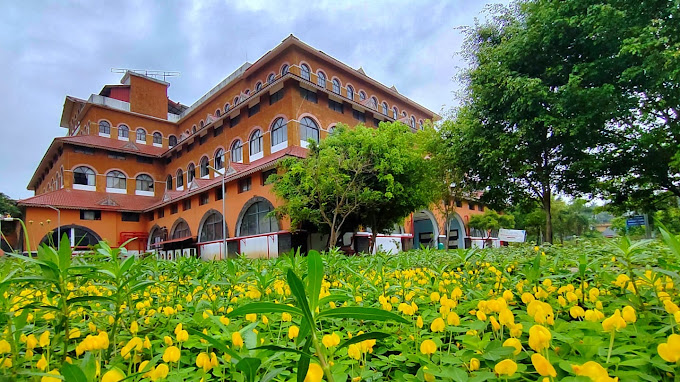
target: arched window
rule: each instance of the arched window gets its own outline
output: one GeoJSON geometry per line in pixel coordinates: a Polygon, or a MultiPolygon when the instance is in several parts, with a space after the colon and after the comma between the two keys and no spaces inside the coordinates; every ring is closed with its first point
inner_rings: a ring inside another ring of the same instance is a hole
{"type": "Polygon", "coordinates": [[[225,103],[224,109],[225,113],[229,113],[228,112],[230,109],[230,105],[228,102],[226,105],[225,103]]]}
{"type": "Polygon", "coordinates": [[[240,140],[237,140],[232,144],[231,149],[231,161],[237,163],[241,163],[243,159],[242,158],[242,144],[240,140]]]}
{"type": "Polygon", "coordinates": [[[88,228],[76,225],[65,225],[54,229],[50,232],[41,240],[40,244],[54,245],[62,239],[58,237],[58,233],[66,234],[72,247],[76,247],[81,248],[95,245],[101,241],[101,238],[95,232],[88,228]]]}
{"type": "Polygon", "coordinates": [[[126,176],[122,172],[114,170],[107,173],[106,179],[107,183],[106,187],[116,189],[126,189],[126,176]]]}
{"type": "Polygon", "coordinates": [[[247,96],[250,94],[250,90],[248,89],[246,89],[243,93],[247,96]]]}
{"type": "Polygon", "coordinates": [[[196,133],[197,129],[197,127],[198,126],[194,125],[192,127],[192,133],[196,133]]]}
{"type": "Polygon", "coordinates": [[[215,168],[219,170],[223,168],[224,166],[224,150],[221,148],[216,151],[214,158],[215,166],[215,168]]]}
{"type": "Polygon", "coordinates": [[[155,244],[159,243],[165,239],[164,230],[157,226],[152,229],[152,230],[149,236],[150,237],[149,242],[152,246],[155,244]]]}
{"type": "Polygon", "coordinates": [[[387,115],[388,115],[388,107],[387,103],[383,102],[382,105],[382,114],[387,115]]]}
{"type": "Polygon", "coordinates": [[[234,105],[238,104],[239,100],[240,100],[239,97],[240,96],[236,96],[233,101],[234,105]]]}
{"type": "Polygon", "coordinates": [[[317,74],[317,84],[321,87],[325,88],[326,86],[326,77],[324,73],[320,71],[318,71],[317,74]]]}
{"type": "Polygon", "coordinates": [[[360,91],[359,94],[360,101],[364,101],[366,98],[366,93],[364,91],[360,91]]]}
{"type": "Polygon", "coordinates": [[[262,88],[262,82],[258,82],[255,87],[255,89],[258,93],[262,88]]]}
{"type": "Polygon", "coordinates": [[[206,125],[205,124],[203,120],[202,119],[199,124],[201,129],[202,128],[206,125]]]}
{"type": "Polygon", "coordinates": [[[74,184],[80,185],[93,186],[95,185],[95,172],[91,169],[84,166],[75,168],[73,172],[74,178],[74,184]]]}
{"type": "Polygon", "coordinates": [[[172,190],[173,188],[173,179],[171,175],[168,175],[166,179],[166,190],[172,190]]]}
{"type": "Polygon", "coordinates": [[[281,74],[282,76],[288,73],[289,67],[287,64],[284,64],[281,69],[281,74]]]}
{"type": "Polygon", "coordinates": [[[371,97],[370,106],[372,108],[377,110],[378,102],[377,98],[375,97],[371,97]]]}
{"type": "Polygon", "coordinates": [[[301,74],[302,78],[308,81],[310,81],[311,77],[311,72],[309,66],[305,65],[307,64],[302,64],[301,67],[301,74]]]}
{"type": "Polygon", "coordinates": [[[136,190],[141,191],[153,191],[154,189],[154,182],[151,176],[145,174],[141,174],[136,177],[136,190]]]}
{"type": "Polygon", "coordinates": [[[274,73],[273,73],[269,74],[269,75],[267,79],[267,82],[270,84],[274,82],[275,81],[275,77],[276,77],[274,73]]]}
{"type": "Polygon", "coordinates": [[[419,119],[419,124],[420,130],[424,130],[424,124],[422,118],[420,121],[419,119]]]}
{"type": "Polygon", "coordinates": [[[105,121],[100,121],[99,124],[99,133],[102,134],[110,134],[110,130],[111,126],[109,122],[105,121]]]}
{"type": "Polygon", "coordinates": [[[398,112],[397,107],[394,107],[393,110],[393,119],[395,119],[395,121],[398,117],[398,112]]]}
{"type": "Polygon", "coordinates": [[[204,221],[202,225],[199,230],[200,234],[198,242],[206,242],[218,240],[223,240],[223,219],[221,214],[217,212],[212,211],[208,217],[204,221]]]}
{"type": "Polygon", "coordinates": [[[278,223],[275,218],[268,215],[273,209],[270,203],[263,201],[258,201],[260,202],[253,203],[245,212],[242,218],[240,229],[240,235],[244,236],[261,234],[278,231],[278,223]]]}
{"type": "Polygon", "coordinates": [[[416,129],[416,122],[415,117],[412,116],[411,119],[411,127],[412,129],[416,129]]]}
{"type": "Polygon", "coordinates": [[[329,135],[333,134],[336,130],[336,126],[334,125],[330,127],[329,126],[328,133],[329,135]]]}
{"type": "Polygon", "coordinates": [[[144,129],[140,128],[139,127],[136,131],[136,140],[139,142],[146,142],[146,132],[144,129]]]}
{"type": "Polygon", "coordinates": [[[186,221],[182,220],[175,226],[175,227],[172,234],[172,239],[177,239],[184,238],[192,236],[191,235],[190,229],[186,221]]]}
{"type": "Polygon", "coordinates": [[[337,79],[333,79],[332,84],[333,88],[333,92],[337,94],[340,94],[341,85],[339,80],[337,79]]]}
{"type": "Polygon", "coordinates": [[[176,174],[176,184],[178,189],[184,186],[184,182],[183,175],[184,175],[182,169],[179,169],[176,174]]]}
{"type": "Polygon", "coordinates": [[[154,132],[153,135],[153,144],[156,144],[161,145],[162,143],[162,137],[161,133],[157,132],[154,132]]]}
{"type": "Polygon", "coordinates": [[[209,171],[208,164],[209,166],[209,161],[208,157],[203,157],[200,162],[200,176],[201,178],[209,176],[209,171]]]}
{"type": "Polygon", "coordinates": [[[354,90],[352,86],[348,85],[347,86],[346,90],[347,92],[347,98],[349,98],[351,100],[355,99],[354,98],[354,90]]]}
{"type": "Polygon", "coordinates": [[[272,124],[270,129],[271,133],[271,145],[274,146],[282,143],[287,142],[287,124],[283,118],[277,118],[272,124]]]}
{"type": "Polygon", "coordinates": [[[170,135],[168,139],[169,139],[169,147],[173,147],[177,145],[177,137],[173,135],[170,135]]]}
{"type": "Polygon", "coordinates": [[[258,153],[262,152],[262,135],[261,131],[258,129],[251,134],[250,139],[250,155],[258,154],[258,153]]]}
{"type": "Polygon", "coordinates": [[[406,111],[402,111],[402,117],[407,117],[407,112],[406,111]]]}
{"type": "Polygon", "coordinates": [[[187,172],[187,184],[191,183],[194,180],[195,176],[195,165],[192,163],[188,165],[187,172]]]}
{"type": "Polygon", "coordinates": [[[311,139],[319,143],[319,128],[315,121],[309,117],[305,117],[301,119],[300,126],[301,130],[300,132],[301,140],[304,141],[311,139]]]}
{"type": "Polygon", "coordinates": [[[128,139],[129,135],[129,130],[128,126],[122,124],[118,126],[118,136],[119,138],[128,139]]]}
{"type": "Polygon", "coordinates": [[[215,116],[219,118],[221,115],[221,110],[219,109],[218,108],[215,112],[215,116]]]}

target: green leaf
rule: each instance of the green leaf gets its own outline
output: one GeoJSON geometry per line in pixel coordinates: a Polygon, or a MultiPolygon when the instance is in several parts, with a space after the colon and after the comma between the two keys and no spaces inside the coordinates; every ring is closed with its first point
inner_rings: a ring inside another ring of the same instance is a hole
{"type": "Polygon", "coordinates": [[[318,304],[322,283],[324,276],[323,261],[318,251],[310,250],[307,257],[308,267],[308,274],[307,278],[308,283],[307,288],[307,293],[309,297],[310,310],[314,312],[318,304]]]}
{"type": "Polygon", "coordinates": [[[240,360],[236,365],[237,370],[241,371],[245,376],[247,381],[252,382],[254,381],[259,367],[261,363],[261,360],[257,358],[247,357],[240,360]]]}
{"type": "Polygon", "coordinates": [[[377,308],[359,307],[340,307],[338,308],[326,310],[320,313],[317,317],[320,318],[324,317],[335,318],[351,318],[361,320],[386,321],[394,321],[407,324],[410,323],[406,319],[394,313],[377,308]]]}
{"type": "Polygon", "coordinates": [[[330,302],[333,301],[347,301],[352,299],[352,297],[347,295],[337,294],[333,294],[327,296],[323,298],[318,301],[318,306],[320,307],[324,306],[330,302]]]}
{"type": "Polygon", "coordinates": [[[223,352],[230,355],[233,358],[240,361],[243,358],[237,353],[229,348],[223,343],[216,339],[205,334],[200,331],[193,328],[187,328],[186,330],[193,335],[198,336],[211,343],[214,347],[223,352]]]}
{"type": "Polygon", "coordinates": [[[296,315],[302,315],[302,311],[298,308],[287,305],[268,302],[255,302],[240,307],[235,309],[226,316],[232,318],[230,317],[243,316],[241,315],[256,313],[256,314],[267,313],[281,313],[285,312],[296,315]]]}
{"type": "Polygon", "coordinates": [[[376,339],[376,340],[385,338],[391,336],[390,334],[381,332],[372,332],[368,333],[365,333],[354,337],[340,344],[337,349],[341,349],[352,344],[358,343],[363,341],[372,339],[376,339]]]}
{"type": "Polygon", "coordinates": [[[72,259],[72,250],[70,245],[70,241],[66,233],[64,233],[60,241],[59,246],[58,253],[59,263],[59,267],[62,272],[66,270],[70,267],[72,259]]]}
{"type": "Polygon", "coordinates": [[[310,360],[310,358],[304,355],[301,355],[297,365],[297,382],[304,382],[307,372],[309,368],[310,360]]]}
{"type": "Polygon", "coordinates": [[[60,371],[65,380],[71,382],[88,382],[85,374],[81,368],[73,364],[67,363],[69,362],[64,362],[62,366],[60,371]]]}
{"type": "Polygon", "coordinates": [[[278,346],[276,345],[264,345],[262,346],[256,347],[248,350],[268,350],[280,352],[285,352],[294,353],[302,355],[309,357],[313,356],[310,354],[297,349],[278,346]]]}
{"type": "Polygon", "coordinates": [[[94,296],[82,296],[76,297],[69,299],[66,301],[68,305],[79,303],[93,302],[96,301],[106,302],[111,303],[116,301],[110,297],[102,296],[96,296],[92,295],[94,296]]]}
{"type": "Polygon", "coordinates": [[[301,308],[303,316],[307,319],[311,326],[313,326],[315,321],[311,312],[307,298],[305,294],[305,289],[302,282],[292,269],[288,269],[287,274],[287,281],[293,295],[296,299],[301,308]]]}

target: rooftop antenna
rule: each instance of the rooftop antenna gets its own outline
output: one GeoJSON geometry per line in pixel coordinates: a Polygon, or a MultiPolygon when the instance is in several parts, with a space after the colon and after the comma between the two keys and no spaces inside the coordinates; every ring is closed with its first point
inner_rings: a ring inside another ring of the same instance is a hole
{"type": "Polygon", "coordinates": [[[113,73],[120,73],[120,74],[128,72],[128,71],[154,78],[159,79],[162,77],[162,79],[165,83],[168,77],[176,77],[180,76],[180,72],[176,71],[147,70],[132,69],[122,68],[112,68],[111,71],[113,73]]]}

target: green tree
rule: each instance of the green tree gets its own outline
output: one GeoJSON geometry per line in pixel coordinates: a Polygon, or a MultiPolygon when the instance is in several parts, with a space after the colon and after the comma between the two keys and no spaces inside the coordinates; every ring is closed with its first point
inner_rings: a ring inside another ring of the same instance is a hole
{"type": "Polygon", "coordinates": [[[275,210],[279,216],[289,216],[294,227],[308,221],[329,233],[329,246],[335,246],[340,234],[354,229],[360,225],[371,227],[374,241],[378,233],[389,231],[415,209],[428,205],[432,199],[429,173],[423,149],[418,143],[423,137],[418,133],[411,133],[409,128],[401,123],[381,123],[378,129],[361,126],[351,129],[343,125],[337,125],[335,132],[318,144],[311,142],[307,159],[290,159],[283,162],[281,174],[274,177],[274,192],[285,202],[275,210]]]}
{"type": "MultiPolygon", "coordinates": [[[[21,217],[21,212],[17,206],[16,201],[10,198],[5,194],[0,192],[0,216],[5,216],[9,214],[12,217],[21,217]]],[[[11,223],[2,224],[2,234],[7,235],[13,232],[15,228],[15,224],[11,223]]]]}
{"type": "Polygon", "coordinates": [[[513,215],[504,214],[500,214],[493,210],[487,209],[482,215],[472,215],[469,220],[468,224],[470,228],[476,229],[486,233],[486,240],[490,239],[492,232],[497,231],[501,228],[513,228],[515,225],[515,221],[513,215]]]}
{"type": "Polygon", "coordinates": [[[609,143],[615,127],[608,123],[616,113],[617,108],[632,102],[612,84],[612,76],[602,75],[603,68],[611,66],[608,45],[614,33],[593,34],[581,24],[595,21],[608,23],[606,6],[598,8],[586,1],[539,0],[517,3],[509,7],[496,7],[488,22],[468,28],[464,53],[471,66],[461,75],[466,85],[465,100],[456,117],[456,133],[451,141],[458,155],[454,164],[465,169],[466,181],[471,187],[484,191],[483,199],[496,209],[533,199],[545,212],[545,238],[552,243],[553,233],[551,207],[554,194],[558,192],[574,195],[592,191],[598,174],[597,150],[609,143]]]}

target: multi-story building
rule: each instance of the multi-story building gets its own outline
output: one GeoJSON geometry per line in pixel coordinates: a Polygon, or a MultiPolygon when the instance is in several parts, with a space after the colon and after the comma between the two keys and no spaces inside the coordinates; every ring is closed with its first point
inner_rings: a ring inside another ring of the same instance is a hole
{"type": "MultiPolygon", "coordinates": [[[[225,258],[224,237],[228,253],[245,253],[251,256],[273,256],[301,245],[303,249],[318,246],[323,240],[295,229],[285,220],[280,221],[267,215],[278,203],[265,179],[276,170],[277,162],[287,156],[305,158],[308,139],[321,140],[338,124],[378,126],[381,121],[401,121],[415,130],[422,127],[425,120],[437,118],[436,114],[399,93],[394,86],[388,87],[368,77],[361,68],[354,69],[291,36],[251,65],[247,62],[189,107],[168,99],[168,83],[142,74],[126,72],[119,85],[108,85],[87,99],[66,96],[60,127],[67,129],[66,136],[54,139],[27,186],[36,195],[19,203],[24,209],[31,249],[64,233],[70,237],[72,246],[86,246],[103,239],[116,246],[134,238],[127,248],[135,251],[156,250],[163,255],[190,254],[208,258],[225,258]]],[[[394,234],[379,238],[379,243],[393,249],[436,243],[443,220],[428,210],[414,213],[394,234]]],[[[463,246],[467,235],[464,222],[467,216],[483,209],[465,200],[469,208],[452,219],[449,226],[459,237],[451,246],[463,246]]],[[[360,233],[352,245],[359,246],[362,241],[360,233]]]]}

